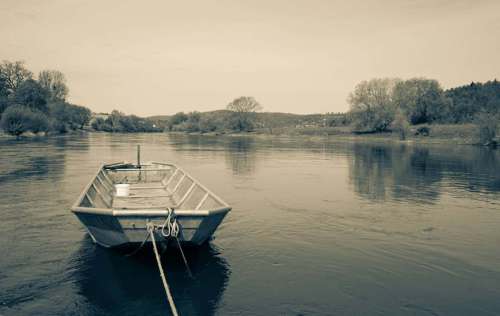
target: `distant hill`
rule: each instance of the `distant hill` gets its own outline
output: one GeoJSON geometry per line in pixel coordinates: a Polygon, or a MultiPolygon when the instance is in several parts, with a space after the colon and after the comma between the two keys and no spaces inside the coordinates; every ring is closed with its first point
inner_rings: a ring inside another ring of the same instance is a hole
{"type": "MultiPolygon", "coordinates": [[[[332,120],[346,121],[347,114],[341,113],[313,114],[300,114],[276,112],[259,112],[255,114],[259,127],[302,127],[325,126],[331,125],[332,120]]],[[[224,118],[231,112],[227,110],[214,110],[216,111],[197,112],[200,116],[200,118],[209,117],[217,117],[224,118]]],[[[148,117],[148,119],[159,123],[160,125],[167,124],[174,115],[157,115],[148,117]]]]}

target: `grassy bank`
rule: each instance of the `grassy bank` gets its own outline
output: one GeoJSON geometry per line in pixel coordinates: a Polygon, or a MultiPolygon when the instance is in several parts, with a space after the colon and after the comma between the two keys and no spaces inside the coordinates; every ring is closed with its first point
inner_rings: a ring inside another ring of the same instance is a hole
{"type": "MultiPolygon", "coordinates": [[[[201,133],[197,132],[188,134],[196,135],[219,136],[246,136],[250,137],[254,136],[265,137],[312,137],[316,138],[329,137],[334,137],[340,139],[355,141],[360,140],[364,140],[386,142],[390,142],[442,144],[471,145],[479,145],[479,130],[477,126],[473,124],[434,124],[430,125],[421,125],[413,126],[408,134],[407,139],[402,142],[399,138],[399,133],[393,132],[359,134],[355,134],[351,127],[346,126],[340,127],[314,127],[292,128],[258,129],[252,132],[219,132],[201,133]],[[417,135],[417,129],[423,127],[427,127],[429,131],[429,135],[417,135]]],[[[168,132],[170,133],[187,134],[184,132],[168,132]]]]}
{"type": "MultiPolygon", "coordinates": [[[[207,132],[193,132],[171,131],[165,133],[172,134],[238,137],[292,137],[314,139],[320,140],[326,137],[349,141],[397,142],[402,143],[443,144],[470,145],[480,145],[479,130],[478,126],[474,124],[436,124],[428,125],[422,125],[412,126],[405,141],[400,141],[398,132],[392,132],[357,134],[353,132],[352,128],[348,126],[336,127],[307,127],[299,128],[287,127],[270,129],[266,128],[257,129],[251,132],[237,132],[229,131],[207,132]],[[429,131],[429,135],[417,135],[417,130],[425,126],[429,131]]],[[[81,130],[69,132],[66,134],[102,133],[107,133],[102,131],[96,131],[88,127],[81,130]]],[[[42,137],[47,137],[39,134],[27,133],[22,136],[23,138],[42,137]]],[[[15,138],[15,136],[0,132],[0,138],[15,138]]],[[[60,134],[55,134],[49,133],[48,137],[58,136],[60,134]]]]}

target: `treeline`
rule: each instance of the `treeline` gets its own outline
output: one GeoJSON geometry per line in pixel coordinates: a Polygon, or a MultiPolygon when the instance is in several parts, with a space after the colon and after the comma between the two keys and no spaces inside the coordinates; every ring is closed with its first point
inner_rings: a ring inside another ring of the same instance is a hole
{"type": "Polygon", "coordinates": [[[307,114],[306,115],[287,113],[257,112],[263,107],[252,97],[241,97],[234,100],[226,106],[226,109],[207,112],[199,112],[195,111],[189,113],[179,112],[171,116],[158,116],[150,117],[156,124],[160,128],[167,132],[171,131],[178,132],[197,132],[204,133],[215,132],[219,133],[230,132],[243,132],[260,131],[273,133],[274,129],[292,128],[297,129],[315,127],[327,127],[344,126],[351,123],[351,116],[347,113],[307,114]]]}
{"type": "Polygon", "coordinates": [[[451,89],[445,91],[436,80],[421,78],[416,78],[407,80],[384,78],[365,81],[358,84],[350,95],[348,101],[351,107],[350,114],[354,129],[360,132],[381,132],[394,130],[399,131],[401,138],[405,138],[409,126],[421,124],[442,123],[454,124],[459,123],[476,123],[480,127],[481,141],[486,143],[492,140],[495,136],[500,116],[500,83],[496,80],[483,83],[476,83],[451,89]]]}
{"type": "Polygon", "coordinates": [[[262,108],[260,104],[252,97],[243,96],[235,99],[227,105],[225,110],[221,110],[201,113],[196,111],[188,113],[180,112],[168,117],[153,117],[150,119],[158,121],[158,126],[166,131],[199,132],[203,133],[212,132],[223,132],[227,131],[246,132],[252,131],[259,127],[259,123],[256,112],[262,108]]]}
{"type": "MultiPolygon", "coordinates": [[[[19,61],[14,62],[4,61],[0,64],[0,127],[7,133],[18,136],[26,132],[39,133],[64,133],[68,131],[82,129],[88,125],[96,131],[113,132],[152,132],[171,131],[211,133],[260,131],[266,133],[308,132],[331,133],[334,129],[343,132],[367,133],[397,131],[402,139],[406,138],[412,125],[431,124],[435,123],[448,124],[474,123],[479,127],[480,141],[486,144],[494,142],[498,134],[500,118],[500,83],[496,80],[480,83],[475,83],[455,88],[444,90],[437,80],[418,78],[406,80],[387,78],[378,78],[358,83],[349,97],[350,110],[346,113],[335,113],[302,115],[285,113],[258,113],[263,108],[253,97],[245,96],[234,99],[222,110],[201,113],[196,111],[188,113],[180,112],[170,116],[143,118],[133,115],[127,115],[115,110],[111,113],[93,115],[88,108],[68,103],[66,99],[69,91],[63,74],[55,70],[45,70],[40,72],[37,77],[19,61]]],[[[419,127],[423,135],[430,132],[428,127],[419,127]]]]}
{"type": "Polygon", "coordinates": [[[95,131],[114,132],[129,133],[140,132],[160,132],[164,130],[152,121],[153,120],[143,118],[133,115],[125,115],[124,113],[114,110],[105,118],[101,117],[97,117],[91,121],[91,126],[95,131]]]}
{"type": "Polygon", "coordinates": [[[201,113],[196,111],[188,113],[178,112],[167,119],[164,124],[164,131],[170,131],[195,132],[207,133],[208,132],[224,131],[228,125],[229,112],[221,110],[223,111],[218,111],[201,113]]]}
{"type": "Polygon", "coordinates": [[[23,62],[19,61],[14,62],[4,61],[0,64],[0,125],[5,132],[17,136],[29,131],[36,134],[41,132],[46,133],[53,131],[59,133],[64,133],[70,130],[82,129],[84,125],[88,123],[91,117],[91,111],[87,108],[66,102],[66,98],[69,91],[64,75],[60,72],[55,70],[45,70],[40,72],[36,79],[31,71],[26,68],[23,62]]]}

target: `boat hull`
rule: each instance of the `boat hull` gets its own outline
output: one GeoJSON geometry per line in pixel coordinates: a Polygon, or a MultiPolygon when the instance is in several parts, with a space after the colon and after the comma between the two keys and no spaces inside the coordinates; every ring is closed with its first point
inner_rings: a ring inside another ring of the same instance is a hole
{"type": "Polygon", "coordinates": [[[83,224],[92,238],[96,243],[105,247],[120,247],[144,242],[148,234],[147,228],[153,224],[157,232],[155,237],[159,242],[167,241],[167,237],[162,234],[161,229],[165,224],[171,224],[174,218],[179,226],[177,238],[181,244],[200,245],[209,240],[226,215],[232,209],[229,205],[204,186],[181,168],[173,164],[154,162],[135,166],[128,163],[116,163],[101,166],[95,175],[85,188],[71,210],[83,224]],[[123,187],[128,190],[122,191],[118,190],[123,187]]]}
{"type": "MultiPolygon", "coordinates": [[[[105,247],[120,247],[143,243],[146,239],[148,235],[146,224],[151,221],[158,229],[155,237],[158,241],[163,242],[169,240],[161,234],[161,228],[167,218],[164,216],[118,216],[103,214],[99,214],[80,212],[75,212],[75,214],[85,227],[94,242],[105,247]]],[[[202,215],[180,216],[176,216],[180,229],[178,238],[182,245],[199,246],[208,241],[223,220],[228,211],[212,214],[202,215]]]]}

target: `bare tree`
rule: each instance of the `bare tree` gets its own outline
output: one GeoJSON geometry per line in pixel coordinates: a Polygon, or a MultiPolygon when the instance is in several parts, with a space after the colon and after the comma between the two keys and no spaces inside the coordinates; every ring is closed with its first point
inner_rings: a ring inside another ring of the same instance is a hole
{"type": "Polygon", "coordinates": [[[68,90],[65,77],[63,73],[59,71],[55,70],[44,70],[39,73],[38,80],[40,84],[44,89],[48,91],[50,95],[50,99],[53,101],[59,100],[64,101],[68,94],[68,90]]]}
{"type": "Polygon", "coordinates": [[[227,109],[233,113],[232,117],[231,128],[241,131],[247,131],[253,129],[253,121],[255,114],[255,112],[261,110],[262,106],[252,97],[243,96],[233,100],[233,101],[227,105],[227,109]]]}
{"type": "Polygon", "coordinates": [[[393,91],[396,85],[401,80],[388,78],[378,79],[379,78],[368,81],[364,81],[356,85],[355,89],[350,95],[348,99],[355,121],[357,128],[373,131],[381,131],[386,130],[389,125],[392,121],[395,113],[393,103],[393,91]]]}
{"type": "Polygon", "coordinates": [[[31,79],[33,75],[32,72],[26,69],[24,61],[18,61],[12,62],[4,60],[0,66],[0,76],[3,82],[8,93],[11,94],[15,93],[20,84],[26,80],[31,79]]]}

